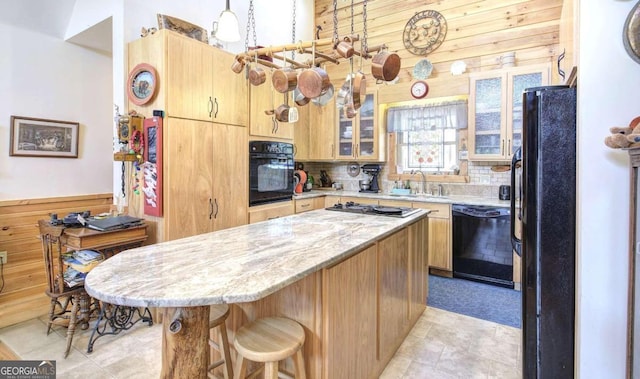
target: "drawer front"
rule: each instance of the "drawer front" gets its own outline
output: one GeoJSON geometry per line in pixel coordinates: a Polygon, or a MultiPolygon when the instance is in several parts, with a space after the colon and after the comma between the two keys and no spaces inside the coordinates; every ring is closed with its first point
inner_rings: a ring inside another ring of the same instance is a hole
{"type": "Polygon", "coordinates": [[[428,209],[432,211],[429,215],[430,219],[431,218],[451,219],[451,205],[444,203],[435,203],[417,202],[413,202],[413,207],[416,208],[428,209]]]}
{"type": "Polygon", "coordinates": [[[318,209],[324,208],[325,200],[323,197],[315,197],[317,198],[299,199],[295,199],[295,213],[299,213],[313,210],[318,209]]]}

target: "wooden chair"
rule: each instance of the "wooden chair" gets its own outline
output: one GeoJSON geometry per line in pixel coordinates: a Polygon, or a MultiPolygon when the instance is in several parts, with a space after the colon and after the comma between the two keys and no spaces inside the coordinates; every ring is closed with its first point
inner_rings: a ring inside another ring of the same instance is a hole
{"type": "Polygon", "coordinates": [[[53,324],[67,326],[66,347],[64,357],[68,356],[76,326],[80,322],[85,330],[88,326],[89,313],[91,298],[86,292],[82,284],[70,287],[65,282],[63,276],[65,270],[61,254],[62,250],[61,236],[64,228],[60,226],[52,226],[48,221],[40,220],[39,225],[40,236],[42,244],[48,287],[45,293],[51,300],[48,318],[47,336],[53,324]]]}
{"type": "MultiPolygon", "coordinates": [[[[246,379],[248,360],[264,363],[264,379],[277,379],[279,362],[288,358],[293,358],[296,379],[306,379],[305,366],[302,349],[305,338],[304,330],[300,324],[293,320],[281,317],[270,317],[266,318],[260,318],[240,328],[235,335],[234,343],[237,353],[236,366],[234,370],[234,379],[246,379]]],[[[254,377],[257,371],[249,376],[254,377]]]]}
{"type": "Polygon", "coordinates": [[[215,378],[213,371],[216,368],[223,365],[223,371],[224,379],[233,379],[233,370],[226,325],[226,320],[230,312],[228,304],[218,304],[210,306],[209,328],[210,332],[209,344],[210,348],[208,374],[208,378],[215,378]],[[219,352],[221,359],[214,361],[213,348],[219,352]],[[217,343],[211,336],[213,335],[217,336],[217,343]]]}

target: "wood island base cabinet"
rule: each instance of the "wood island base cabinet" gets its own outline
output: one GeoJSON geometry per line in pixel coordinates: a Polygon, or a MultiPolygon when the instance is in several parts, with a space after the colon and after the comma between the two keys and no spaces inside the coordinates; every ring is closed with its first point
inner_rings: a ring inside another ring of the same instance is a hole
{"type": "MultiPolygon", "coordinates": [[[[424,218],[368,246],[340,262],[307,276],[292,284],[258,301],[247,303],[233,304],[227,324],[230,330],[229,339],[233,340],[235,332],[244,324],[261,317],[274,316],[288,317],[300,323],[305,330],[305,342],[303,348],[307,378],[377,378],[383,370],[426,307],[427,286],[428,242],[428,219],[424,218]]],[[[282,370],[293,372],[292,364],[290,360],[280,363],[282,370]]]]}

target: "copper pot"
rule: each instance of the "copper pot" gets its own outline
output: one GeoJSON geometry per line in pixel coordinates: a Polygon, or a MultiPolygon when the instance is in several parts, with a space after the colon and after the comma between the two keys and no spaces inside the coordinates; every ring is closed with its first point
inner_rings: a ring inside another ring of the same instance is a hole
{"type": "Polygon", "coordinates": [[[276,120],[280,122],[285,122],[285,123],[289,122],[289,112],[290,108],[288,104],[283,104],[276,108],[275,113],[276,120]]]}
{"type": "Polygon", "coordinates": [[[354,74],[353,83],[353,89],[352,94],[353,108],[357,111],[361,106],[366,96],[366,84],[365,75],[360,71],[354,74]]]}
{"type": "Polygon", "coordinates": [[[245,66],[245,64],[243,60],[236,57],[231,67],[232,71],[238,74],[239,73],[241,73],[245,66]]]}
{"type": "Polygon", "coordinates": [[[372,58],[371,69],[372,74],[377,80],[391,81],[395,79],[399,73],[401,67],[401,63],[399,55],[395,53],[390,53],[387,51],[381,51],[372,58]]]}
{"type": "Polygon", "coordinates": [[[249,71],[249,80],[252,85],[257,86],[261,85],[262,84],[266,81],[266,73],[263,69],[256,65],[250,70],[249,71]]]}
{"type": "Polygon", "coordinates": [[[341,41],[336,47],[336,51],[341,57],[346,58],[350,58],[354,53],[354,49],[352,45],[352,44],[347,41],[341,41]]]}
{"type": "Polygon", "coordinates": [[[331,84],[330,79],[327,73],[324,69],[317,67],[312,67],[301,72],[298,77],[298,88],[303,95],[308,98],[315,98],[324,94],[328,89],[331,84]]]}
{"type": "Polygon", "coordinates": [[[272,79],[272,84],[275,90],[281,93],[285,93],[295,89],[297,85],[297,73],[294,69],[287,67],[273,71],[272,79]]]}
{"type": "Polygon", "coordinates": [[[304,96],[300,91],[298,87],[297,86],[294,90],[293,96],[295,103],[299,106],[303,106],[309,103],[310,99],[304,96]]]}

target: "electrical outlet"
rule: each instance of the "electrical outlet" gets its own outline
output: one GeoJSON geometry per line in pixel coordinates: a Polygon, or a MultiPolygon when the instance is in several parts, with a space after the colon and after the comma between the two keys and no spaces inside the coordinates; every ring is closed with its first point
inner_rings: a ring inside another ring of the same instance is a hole
{"type": "Polygon", "coordinates": [[[0,251],[0,260],[2,264],[6,264],[7,262],[7,253],[6,251],[2,251],[1,253],[0,251]]]}

